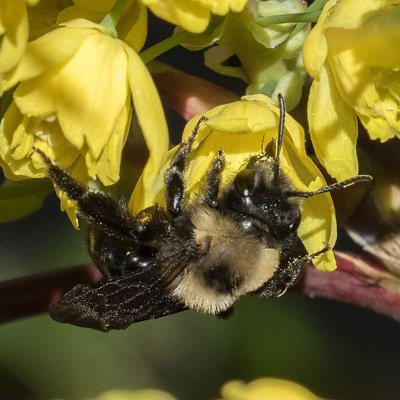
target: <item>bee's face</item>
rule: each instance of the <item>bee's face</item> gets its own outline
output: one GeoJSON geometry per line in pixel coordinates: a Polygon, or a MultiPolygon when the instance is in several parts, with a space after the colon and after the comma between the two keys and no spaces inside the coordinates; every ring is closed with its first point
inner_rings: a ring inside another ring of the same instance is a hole
{"type": "Polygon", "coordinates": [[[241,217],[247,222],[241,225],[245,225],[249,229],[251,226],[257,229],[263,229],[267,232],[272,233],[278,237],[289,235],[296,232],[301,220],[300,204],[298,199],[288,198],[285,194],[285,190],[292,191],[292,185],[283,174],[276,184],[273,181],[273,166],[271,162],[267,160],[263,160],[256,163],[252,162],[249,163],[250,167],[244,169],[238,173],[226,195],[227,201],[224,205],[240,213],[241,217]]]}

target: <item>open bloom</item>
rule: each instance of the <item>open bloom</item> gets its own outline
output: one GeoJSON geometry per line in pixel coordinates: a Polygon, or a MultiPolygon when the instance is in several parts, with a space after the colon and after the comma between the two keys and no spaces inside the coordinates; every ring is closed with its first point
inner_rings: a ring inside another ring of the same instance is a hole
{"type": "Polygon", "coordinates": [[[8,88],[3,81],[3,75],[14,68],[20,60],[25,50],[29,34],[29,27],[27,13],[27,5],[34,5],[40,0],[2,0],[0,3],[0,85],[0,95],[8,88]]]}
{"type": "MultiPolygon", "coordinates": [[[[150,158],[144,171],[145,181],[150,190],[156,178],[154,171],[163,164],[168,145],[168,133],[160,100],[150,75],[140,58],[126,43],[105,34],[102,26],[83,19],[76,19],[65,23],[55,30],[29,43],[25,53],[18,66],[7,78],[11,84],[20,82],[14,94],[14,100],[5,115],[0,128],[0,164],[9,179],[37,178],[46,176],[41,157],[37,153],[32,154],[32,145],[42,149],[48,157],[67,170],[80,181],[85,183],[91,178],[97,178],[105,185],[114,184],[119,178],[119,170],[122,148],[126,140],[130,125],[132,100],[140,126],[150,152],[150,158]]],[[[69,200],[64,197],[62,203],[63,208],[68,207],[71,215],[75,212],[69,200]]]]}
{"type": "MultiPolygon", "coordinates": [[[[197,195],[203,188],[204,178],[211,162],[220,148],[224,150],[226,165],[222,174],[222,187],[228,185],[234,177],[246,164],[249,157],[260,154],[261,143],[266,144],[277,138],[279,115],[279,109],[270,99],[262,95],[244,96],[240,101],[215,107],[203,114],[207,119],[201,126],[198,132],[185,174],[186,191],[189,196],[197,195]]],[[[294,119],[287,115],[285,125],[285,131],[281,159],[281,167],[299,191],[313,191],[326,185],[324,178],[305,150],[303,129],[294,119]]],[[[333,246],[336,240],[336,223],[334,206],[330,194],[326,193],[305,199],[302,210],[302,219],[298,230],[298,234],[308,252],[312,253],[321,250],[324,246],[324,242],[328,242],[333,246]]],[[[164,193],[162,189],[157,192],[150,192],[140,185],[135,188],[131,199],[130,208],[134,215],[141,210],[155,203],[164,204],[164,193]]],[[[313,260],[315,265],[322,270],[333,270],[336,265],[331,250],[313,260]]],[[[187,123],[183,135],[183,141],[187,140],[191,134],[200,116],[196,116],[187,123]]],[[[162,181],[162,175],[168,166],[171,158],[177,148],[173,148],[169,154],[169,161],[163,166],[159,178],[161,187],[162,181]]]]}
{"type": "Polygon", "coordinates": [[[326,5],[316,25],[306,40],[303,50],[304,65],[310,74],[315,78],[311,88],[308,113],[311,137],[317,156],[330,174],[338,179],[344,179],[358,174],[358,164],[356,154],[357,128],[357,116],[365,127],[371,138],[385,141],[395,136],[400,137],[400,122],[398,117],[400,104],[400,87],[399,83],[400,55],[399,51],[400,39],[400,1],[382,0],[360,2],[351,0],[329,0],[326,5]]]}
{"type": "Polygon", "coordinates": [[[223,16],[231,12],[239,12],[243,10],[248,0],[188,0],[184,1],[180,0],[141,0],[143,4],[149,7],[151,11],[159,17],[174,24],[181,26],[187,31],[195,33],[201,33],[207,28],[212,14],[216,15],[223,16]]]}

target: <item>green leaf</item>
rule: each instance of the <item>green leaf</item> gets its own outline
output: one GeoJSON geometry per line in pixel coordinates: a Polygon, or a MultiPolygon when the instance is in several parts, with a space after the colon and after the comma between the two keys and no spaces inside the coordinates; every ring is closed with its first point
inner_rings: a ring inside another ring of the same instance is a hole
{"type": "Polygon", "coordinates": [[[53,190],[53,186],[48,179],[32,179],[28,180],[16,181],[6,180],[0,188],[0,223],[11,222],[26,217],[41,208],[45,199],[53,190]]]}

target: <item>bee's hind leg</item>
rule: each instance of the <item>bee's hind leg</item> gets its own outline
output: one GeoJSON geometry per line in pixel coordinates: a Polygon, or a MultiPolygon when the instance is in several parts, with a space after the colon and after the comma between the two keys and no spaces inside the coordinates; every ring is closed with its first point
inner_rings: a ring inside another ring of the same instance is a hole
{"type": "Polygon", "coordinates": [[[315,257],[327,251],[331,248],[329,244],[326,243],[324,248],[314,253],[299,257],[291,258],[288,260],[284,260],[274,274],[261,288],[253,293],[263,297],[278,297],[284,294],[288,288],[294,285],[299,281],[305,270],[305,265],[315,257]]]}

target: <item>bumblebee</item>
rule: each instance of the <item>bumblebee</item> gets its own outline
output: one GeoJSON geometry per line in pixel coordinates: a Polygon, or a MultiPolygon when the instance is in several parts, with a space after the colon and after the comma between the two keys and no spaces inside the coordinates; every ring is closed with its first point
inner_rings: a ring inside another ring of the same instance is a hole
{"type": "Polygon", "coordinates": [[[321,250],[310,255],[292,256],[299,242],[297,231],[301,218],[301,203],[304,198],[346,187],[352,183],[371,180],[370,176],[362,175],[310,192],[299,192],[280,168],[279,156],[282,148],[285,112],[284,101],[280,95],[280,117],[275,158],[268,155],[268,149],[249,159],[247,164],[226,187],[221,187],[221,174],[224,168],[224,152],[220,150],[209,167],[203,190],[193,200],[186,195],[184,175],[192,145],[204,117],[200,118],[192,134],[187,141],[180,144],[164,175],[165,189],[165,207],[155,204],[134,216],[130,214],[126,200],[116,201],[107,194],[86,188],[53,162],[39,148],[34,148],[42,157],[46,165],[49,178],[73,200],[77,201],[80,216],[87,224],[90,257],[103,275],[102,280],[94,284],[77,285],[50,308],[50,315],[54,320],[104,331],[126,328],[133,323],[161,317],[189,309],[215,314],[217,317],[226,318],[232,314],[235,301],[241,296],[250,293],[263,297],[278,297],[298,281],[307,262],[330,248],[328,244],[321,244],[321,250]]]}

